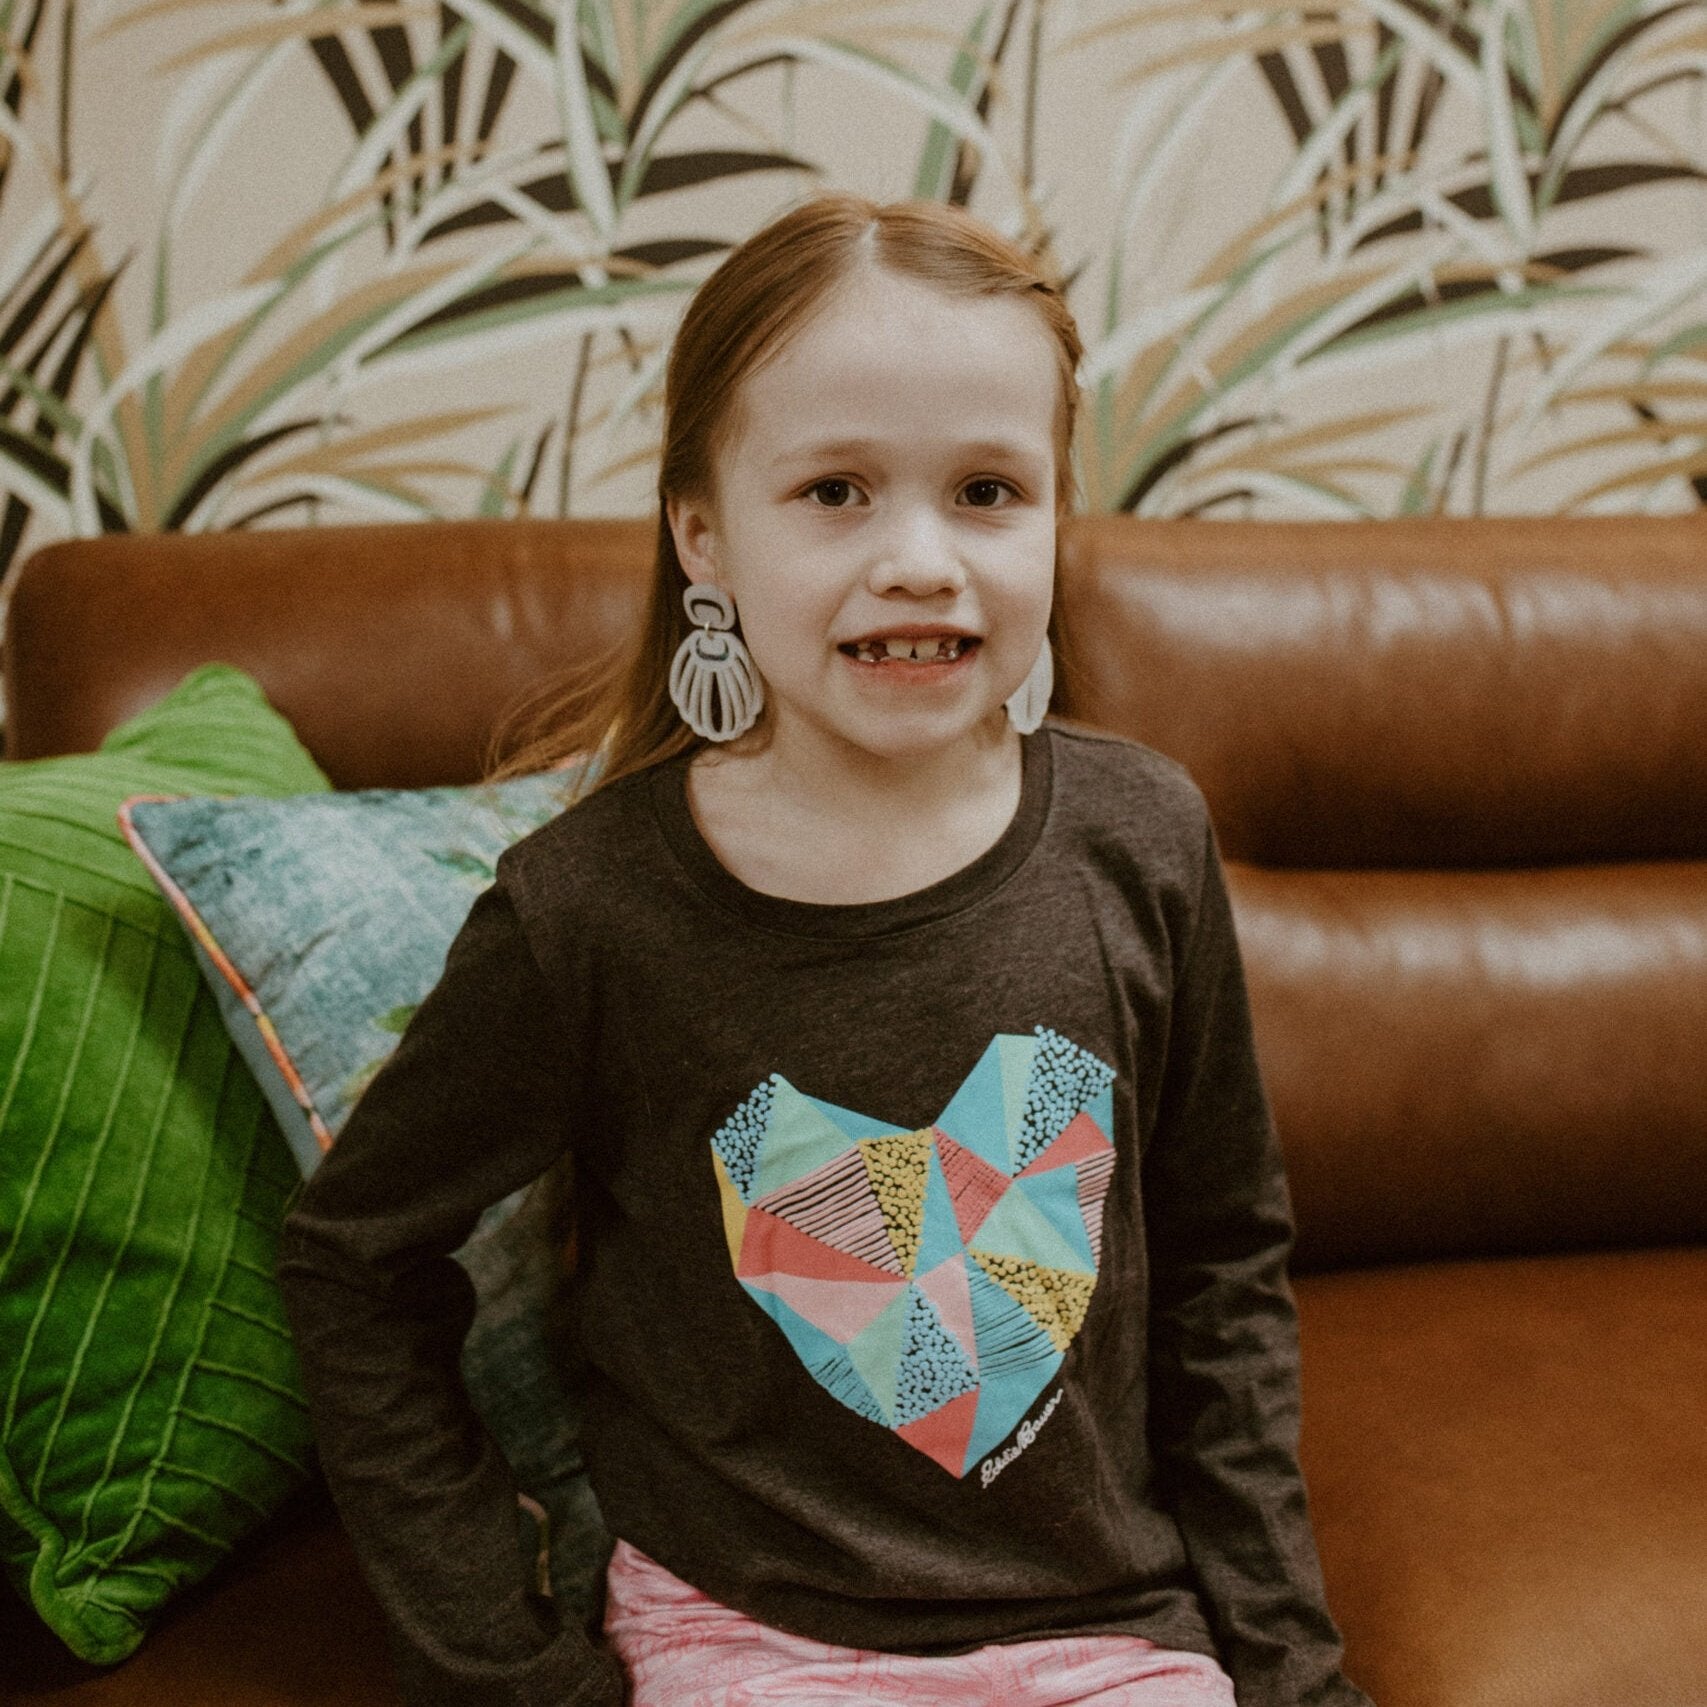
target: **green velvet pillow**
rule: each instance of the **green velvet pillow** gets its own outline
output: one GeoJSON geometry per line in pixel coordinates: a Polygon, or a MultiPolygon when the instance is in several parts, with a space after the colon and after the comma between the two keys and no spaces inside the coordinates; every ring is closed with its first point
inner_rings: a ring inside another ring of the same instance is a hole
{"type": "Polygon", "coordinates": [[[78,1656],[110,1664],[132,1651],[170,1594],[203,1575],[307,1474],[311,1436],[273,1277],[277,1228],[297,1174],[278,1124],[231,1042],[176,917],[120,834],[117,807],[136,792],[286,794],[327,791],[329,782],[247,675],[211,664],[111,735],[96,754],[0,764],[0,1562],[15,1585],[78,1656]]]}

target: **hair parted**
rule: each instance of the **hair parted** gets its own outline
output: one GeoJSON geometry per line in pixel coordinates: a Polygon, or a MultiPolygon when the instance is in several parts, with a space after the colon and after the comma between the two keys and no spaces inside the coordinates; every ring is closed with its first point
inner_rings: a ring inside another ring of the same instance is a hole
{"type": "MultiPolygon", "coordinates": [[[[578,794],[706,743],[685,725],[668,694],[669,664],[690,630],[681,596],[688,584],[665,512],[668,499],[712,496],[718,452],[738,425],[743,382],[862,268],[877,268],[967,297],[1012,295],[1033,304],[1053,341],[1060,380],[1055,422],[1058,514],[1065,513],[1074,495],[1070,454],[1078,408],[1077,368],[1083,349],[1074,319],[1056,282],[1028,254],[955,206],[918,200],[882,204],[847,193],[817,195],[767,225],[732,251],[695,292],[675,336],[666,374],[655,567],[644,623],[633,647],[591,672],[583,670],[542,699],[518,733],[513,720],[493,738],[492,754],[514,745],[503,761],[489,764],[488,781],[544,770],[582,753],[602,756],[596,775],[578,794]]],[[[769,732],[769,710],[731,749],[762,742],[769,732]]]]}

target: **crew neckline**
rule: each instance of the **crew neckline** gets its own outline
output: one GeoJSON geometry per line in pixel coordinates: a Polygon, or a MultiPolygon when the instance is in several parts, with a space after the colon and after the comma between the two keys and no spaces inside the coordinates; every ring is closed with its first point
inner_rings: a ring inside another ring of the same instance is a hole
{"type": "Polygon", "coordinates": [[[766,928],[785,934],[825,938],[870,937],[914,928],[957,914],[998,888],[1027,860],[1040,839],[1051,801],[1053,751],[1047,724],[1021,737],[1021,791],[1015,812],[996,840],[970,863],[922,888],[888,899],[847,903],[819,903],[778,896],[752,888],[723,865],[695,822],[686,790],[691,751],[652,768],[652,798],[659,825],[670,850],[696,885],[714,901],[766,928]]]}

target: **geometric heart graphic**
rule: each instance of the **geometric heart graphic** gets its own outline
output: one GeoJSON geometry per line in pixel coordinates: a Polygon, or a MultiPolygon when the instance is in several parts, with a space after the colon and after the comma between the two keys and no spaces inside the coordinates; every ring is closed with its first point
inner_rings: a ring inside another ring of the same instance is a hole
{"type": "Polygon", "coordinates": [[[1012,1432],[1055,1373],[1086,1315],[1099,1270],[1103,1206],[1114,1168],[1112,1067],[1045,1026],[1030,1037],[998,1033],[933,1126],[909,1131],[813,1098],[776,1073],[753,1091],[710,1140],[731,1260],[739,1282],[782,1330],[807,1370],[838,1401],[894,1433],[959,1478],[1012,1432]]]}

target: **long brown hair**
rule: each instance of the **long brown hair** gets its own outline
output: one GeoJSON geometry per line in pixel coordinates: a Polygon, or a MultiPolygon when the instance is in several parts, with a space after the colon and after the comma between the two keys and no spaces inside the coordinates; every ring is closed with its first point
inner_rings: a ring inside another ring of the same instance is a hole
{"type": "MultiPolygon", "coordinates": [[[[577,787],[578,794],[706,743],[688,728],[668,695],[670,662],[690,630],[681,598],[689,582],[679,562],[665,507],[671,497],[703,501],[713,495],[715,459],[733,424],[741,385],[857,268],[873,265],[963,296],[1015,295],[1034,305],[1054,342],[1060,382],[1055,424],[1058,516],[1065,513],[1074,494],[1070,455],[1078,401],[1076,369],[1083,350],[1075,323],[1057,284],[1024,252],[957,208],[924,200],[881,204],[848,193],[817,196],[772,222],[734,250],[693,296],[676,335],[666,376],[655,569],[644,623],[634,646],[554,687],[517,729],[513,721],[493,739],[493,756],[508,745],[512,750],[489,770],[488,781],[544,770],[582,753],[601,755],[596,776],[577,787]]],[[[769,712],[730,748],[750,748],[768,738],[769,712]]]]}

